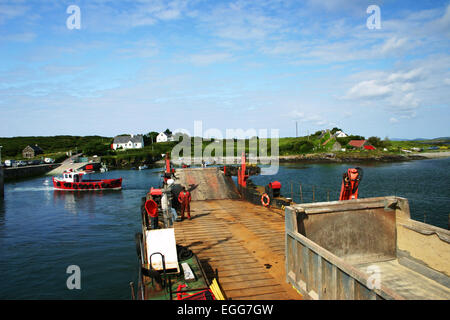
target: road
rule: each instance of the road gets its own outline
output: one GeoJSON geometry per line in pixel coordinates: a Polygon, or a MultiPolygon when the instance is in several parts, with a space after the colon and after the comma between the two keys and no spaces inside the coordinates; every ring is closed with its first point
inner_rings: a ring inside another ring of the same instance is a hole
{"type": "Polygon", "coordinates": [[[53,170],[48,173],[50,175],[59,175],[63,173],[65,171],[69,169],[73,169],[75,171],[85,166],[88,163],[73,163],[73,160],[78,157],[82,155],[82,152],[78,154],[74,155],[63,161],[59,167],[53,170]]]}

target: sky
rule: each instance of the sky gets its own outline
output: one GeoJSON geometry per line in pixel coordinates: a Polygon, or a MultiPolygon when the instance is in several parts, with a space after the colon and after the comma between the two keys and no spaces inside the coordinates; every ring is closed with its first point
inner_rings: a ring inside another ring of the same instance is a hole
{"type": "Polygon", "coordinates": [[[450,1],[402,1],[284,0],[232,1],[178,0],[168,1],[152,0],[22,1],[0,0],[0,136],[98,135],[109,136],[126,133],[133,134],[182,129],[194,133],[194,121],[202,121],[202,128],[219,130],[225,136],[226,129],[278,129],[280,137],[295,136],[297,123],[299,137],[323,129],[339,127],[349,134],[408,139],[450,136],[450,1]],[[376,11],[366,9],[372,5],[379,6],[379,20],[374,19],[376,11]],[[77,12],[69,9],[72,4],[79,8],[79,18],[73,15],[77,12]]]}

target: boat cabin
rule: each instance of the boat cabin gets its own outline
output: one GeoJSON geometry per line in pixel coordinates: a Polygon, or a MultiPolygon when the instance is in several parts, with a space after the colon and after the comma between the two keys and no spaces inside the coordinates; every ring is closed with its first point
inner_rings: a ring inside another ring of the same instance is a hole
{"type": "Polygon", "coordinates": [[[70,182],[75,183],[83,181],[82,180],[82,175],[83,177],[84,173],[79,173],[71,171],[67,171],[63,172],[63,178],[62,180],[66,182],[70,182]]]}

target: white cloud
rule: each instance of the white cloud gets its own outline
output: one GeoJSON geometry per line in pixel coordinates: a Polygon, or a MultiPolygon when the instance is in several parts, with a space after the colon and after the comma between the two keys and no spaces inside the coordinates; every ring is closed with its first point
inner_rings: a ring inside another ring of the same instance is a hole
{"type": "Polygon", "coordinates": [[[399,121],[399,120],[393,117],[392,116],[389,120],[390,123],[398,123],[399,121]]]}
{"type": "Polygon", "coordinates": [[[446,30],[448,35],[448,33],[450,28],[450,4],[448,5],[447,6],[444,15],[439,19],[437,20],[436,24],[444,30],[446,30]]]}
{"type": "Polygon", "coordinates": [[[7,3],[0,4],[0,24],[4,23],[9,20],[25,15],[29,10],[30,8],[21,4],[19,3],[21,2],[12,2],[8,3],[8,1],[4,1],[7,3]]]}
{"type": "Polygon", "coordinates": [[[329,12],[344,12],[348,13],[350,11],[355,14],[364,15],[366,14],[366,9],[372,2],[365,0],[355,0],[351,1],[345,0],[325,0],[327,1],[319,0],[307,0],[307,5],[314,9],[325,10],[329,12]]]}
{"type": "Polygon", "coordinates": [[[150,58],[155,56],[159,53],[159,49],[156,43],[154,43],[145,39],[140,40],[132,43],[125,43],[116,51],[125,58],[150,58]]]}
{"type": "Polygon", "coordinates": [[[279,18],[267,14],[265,6],[268,3],[257,1],[237,1],[239,2],[228,4],[222,4],[218,5],[208,12],[198,16],[200,22],[206,32],[211,32],[218,37],[231,40],[261,40],[266,39],[272,35],[277,35],[281,32],[287,23],[279,18]]]}
{"type": "Polygon", "coordinates": [[[170,10],[165,10],[157,13],[156,15],[159,19],[164,20],[170,20],[175,19],[180,17],[180,11],[175,9],[168,9],[170,10]]]}
{"type": "Polygon", "coordinates": [[[394,36],[394,37],[389,38],[383,45],[381,48],[381,53],[385,54],[393,52],[398,50],[404,48],[407,43],[407,39],[405,38],[398,38],[394,36]]]}
{"type": "Polygon", "coordinates": [[[450,57],[446,56],[434,56],[427,58],[413,61],[394,71],[388,71],[365,73],[360,73],[353,76],[355,82],[343,97],[345,99],[350,99],[363,103],[366,107],[377,108],[382,108],[390,113],[409,118],[414,117],[418,108],[428,106],[447,104],[450,98],[450,92],[445,89],[445,85],[450,83],[450,57]]]}
{"type": "Polygon", "coordinates": [[[317,126],[320,126],[331,125],[331,124],[327,119],[320,115],[313,113],[309,111],[300,111],[295,109],[288,113],[287,116],[292,119],[297,120],[304,123],[311,123],[317,126]]]}
{"type": "Polygon", "coordinates": [[[32,32],[25,32],[23,33],[9,34],[1,36],[0,37],[0,41],[19,42],[29,42],[33,41],[36,37],[36,34],[32,32]]]}
{"type": "Polygon", "coordinates": [[[223,62],[230,59],[231,55],[227,53],[211,53],[209,54],[194,54],[190,56],[188,58],[191,63],[198,66],[206,66],[215,63],[219,62],[223,62]]]}
{"type": "Polygon", "coordinates": [[[375,80],[367,80],[356,84],[349,90],[346,96],[347,99],[358,99],[373,98],[377,98],[384,97],[392,93],[392,88],[388,85],[384,84],[379,81],[375,80]]]}
{"type": "Polygon", "coordinates": [[[110,32],[119,31],[123,32],[129,29],[137,27],[152,26],[161,21],[177,20],[190,15],[191,7],[193,1],[183,0],[164,1],[162,0],[145,0],[133,1],[125,0],[119,4],[126,8],[118,11],[117,7],[107,1],[99,0],[94,0],[89,2],[81,7],[83,14],[83,24],[88,31],[95,32],[110,32]]]}
{"type": "Polygon", "coordinates": [[[420,78],[423,74],[423,68],[416,68],[411,70],[403,72],[395,72],[389,75],[387,79],[388,82],[405,81],[416,81],[420,79],[420,78]]]}

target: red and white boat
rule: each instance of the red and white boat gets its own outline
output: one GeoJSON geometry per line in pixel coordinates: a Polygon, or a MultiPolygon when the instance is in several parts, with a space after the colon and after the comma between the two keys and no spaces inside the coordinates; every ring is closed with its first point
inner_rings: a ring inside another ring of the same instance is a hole
{"type": "Polygon", "coordinates": [[[87,174],[84,172],[75,172],[71,169],[63,172],[63,178],[57,178],[53,177],[53,185],[55,190],[74,191],[84,191],[107,190],[120,190],[122,187],[122,178],[116,179],[87,180],[82,179],[87,174]]]}

